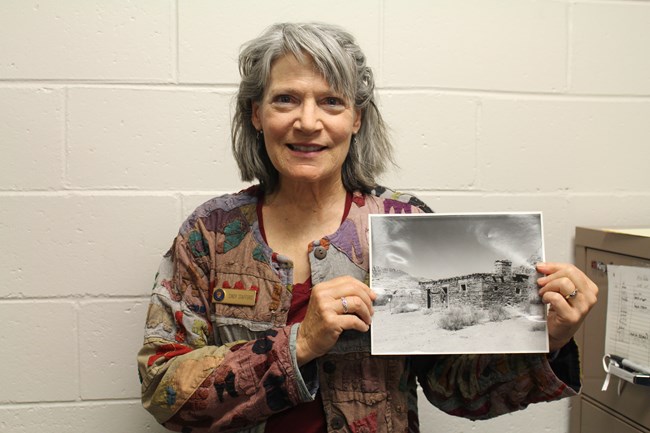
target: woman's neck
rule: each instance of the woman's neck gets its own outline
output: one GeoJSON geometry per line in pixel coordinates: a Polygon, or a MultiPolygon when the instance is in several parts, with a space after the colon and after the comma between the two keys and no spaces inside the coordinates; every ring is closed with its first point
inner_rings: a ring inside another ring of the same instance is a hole
{"type": "Polygon", "coordinates": [[[263,224],[267,243],[273,250],[289,257],[293,262],[294,282],[303,282],[310,276],[310,266],[308,258],[308,244],[334,232],[339,228],[345,211],[347,194],[341,183],[337,187],[322,188],[314,185],[292,186],[283,185],[274,193],[265,196],[262,208],[263,224]]]}
{"type": "Polygon", "coordinates": [[[341,182],[326,185],[320,184],[304,184],[306,183],[293,184],[285,182],[280,184],[277,190],[265,196],[265,206],[276,208],[283,208],[302,215],[308,215],[329,214],[334,210],[339,211],[341,204],[345,202],[345,198],[347,193],[341,182]]]}

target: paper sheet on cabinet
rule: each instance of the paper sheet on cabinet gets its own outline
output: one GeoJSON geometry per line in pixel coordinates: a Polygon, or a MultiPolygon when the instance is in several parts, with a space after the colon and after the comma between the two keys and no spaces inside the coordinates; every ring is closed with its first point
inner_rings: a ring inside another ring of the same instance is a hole
{"type": "Polygon", "coordinates": [[[616,229],[604,229],[607,231],[614,233],[628,234],[628,235],[644,237],[650,237],[650,229],[646,228],[632,228],[626,229],[622,228],[618,228],[616,229]]]}
{"type": "Polygon", "coordinates": [[[629,359],[643,366],[650,367],[650,268],[628,266],[608,265],[608,292],[605,352],[629,359]]]}

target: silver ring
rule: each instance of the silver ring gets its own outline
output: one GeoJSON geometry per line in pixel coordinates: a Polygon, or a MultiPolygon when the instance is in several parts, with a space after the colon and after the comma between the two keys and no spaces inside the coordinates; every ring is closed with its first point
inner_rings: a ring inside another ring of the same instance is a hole
{"type": "Polygon", "coordinates": [[[565,296],[565,300],[566,299],[574,298],[577,294],[578,291],[576,287],[573,292],[565,296]]]}
{"type": "Polygon", "coordinates": [[[349,312],[347,299],[344,297],[340,297],[343,308],[343,314],[348,314],[348,312],[349,312]]]}

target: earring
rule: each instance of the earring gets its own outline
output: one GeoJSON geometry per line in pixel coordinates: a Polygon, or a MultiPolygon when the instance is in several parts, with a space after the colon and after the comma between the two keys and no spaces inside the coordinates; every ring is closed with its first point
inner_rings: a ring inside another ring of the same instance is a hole
{"type": "Polygon", "coordinates": [[[264,134],[262,129],[261,129],[257,131],[256,139],[259,146],[260,144],[260,147],[263,143],[264,138],[264,134]]]}
{"type": "Polygon", "coordinates": [[[353,134],[352,137],[352,143],[353,145],[357,145],[357,138],[356,134],[353,134]]]}

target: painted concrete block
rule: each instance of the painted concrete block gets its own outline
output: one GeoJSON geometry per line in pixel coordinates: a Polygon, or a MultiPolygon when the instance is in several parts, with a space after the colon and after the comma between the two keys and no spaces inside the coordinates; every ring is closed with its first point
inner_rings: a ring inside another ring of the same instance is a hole
{"type": "Polygon", "coordinates": [[[87,400],[125,398],[140,398],[140,386],[137,370],[136,355],[142,344],[148,302],[148,298],[131,298],[124,300],[80,301],[79,322],[79,330],[81,398],[87,400]]]}
{"type": "Polygon", "coordinates": [[[650,105],[647,101],[603,100],[577,100],[491,99],[485,98],[482,102],[482,112],[480,118],[478,154],[480,171],[478,184],[483,189],[496,191],[527,192],[539,191],[616,193],[626,191],[647,191],[650,184],[650,173],[647,169],[647,144],[650,140],[650,105]]]}
{"type": "Polygon", "coordinates": [[[446,95],[436,93],[410,92],[399,93],[386,91],[381,94],[381,107],[384,118],[390,129],[397,159],[398,167],[386,175],[382,180],[384,184],[395,189],[470,189],[474,187],[477,171],[476,148],[477,101],[474,97],[446,95]]]}
{"type": "Polygon", "coordinates": [[[0,345],[3,353],[0,374],[0,403],[46,402],[51,401],[70,401],[78,399],[79,391],[77,331],[77,314],[74,302],[66,301],[31,301],[0,301],[0,316],[3,324],[0,328],[0,345]]]}
{"type": "Polygon", "coordinates": [[[32,87],[0,88],[0,151],[2,155],[0,162],[0,189],[4,190],[57,189],[61,188],[63,179],[64,129],[64,91],[59,89],[32,87]]]}
{"type": "Polygon", "coordinates": [[[531,0],[498,0],[488,1],[476,0],[460,2],[452,0],[440,0],[431,2],[418,2],[416,7],[405,7],[401,2],[385,2],[384,54],[382,59],[383,85],[403,87],[418,86],[444,88],[521,91],[562,92],[566,87],[567,4],[560,2],[542,2],[531,0]]]}
{"type": "Polygon", "coordinates": [[[238,176],[231,154],[230,131],[230,103],[232,96],[230,92],[199,90],[108,89],[79,88],[70,90],[68,113],[68,144],[69,150],[67,173],[70,187],[77,188],[166,190],[171,189],[215,189],[237,184],[238,176]]]}
{"type": "Polygon", "coordinates": [[[646,2],[614,2],[608,3],[580,2],[572,5],[572,27],[570,49],[570,60],[571,92],[587,94],[650,95],[650,29],[650,4],[646,2]]]}
{"type": "Polygon", "coordinates": [[[90,432],[113,433],[168,433],[169,431],[157,423],[153,417],[144,410],[139,401],[106,401],[93,403],[57,404],[44,404],[32,406],[26,406],[0,407],[0,426],[5,431],[13,433],[31,433],[35,432],[44,433],[86,433],[90,432]]]}
{"type": "Polygon", "coordinates": [[[171,245],[180,224],[179,205],[175,197],[119,196],[42,196],[0,197],[0,238],[12,248],[3,248],[0,253],[0,273],[5,276],[5,282],[0,289],[0,297],[27,297],[91,295],[107,295],[148,296],[162,255],[171,245]]]}
{"type": "Polygon", "coordinates": [[[296,2],[289,0],[283,0],[270,2],[246,0],[235,2],[214,2],[207,0],[179,2],[179,77],[181,82],[206,83],[239,83],[239,77],[237,61],[241,45],[258,36],[267,27],[277,22],[306,22],[316,21],[339,25],[351,32],[357,39],[369,60],[370,66],[379,67],[380,23],[380,3],[372,0],[349,2],[342,0],[336,0],[325,3],[314,0],[296,2]]]}
{"type": "Polygon", "coordinates": [[[95,0],[79,2],[47,0],[36,3],[26,2],[0,2],[0,50],[2,57],[0,64],[0,79],[61,80],[69,79],[88,80],[108,80],[146,82],[168,82],[172,80],[175,66],[173,54],[175,43],[173,39],[175,21],[172,0],[145,0],[134,3],[127,0],[118,0],[110,2],[95,0]]]}

